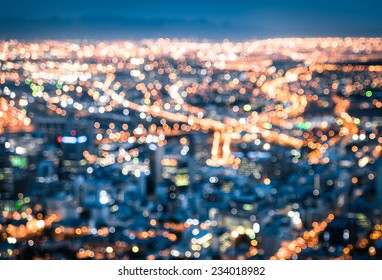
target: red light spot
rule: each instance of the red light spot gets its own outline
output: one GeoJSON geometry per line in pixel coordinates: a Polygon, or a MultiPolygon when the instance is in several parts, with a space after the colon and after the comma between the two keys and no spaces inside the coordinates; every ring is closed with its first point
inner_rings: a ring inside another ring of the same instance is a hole
{"type": "Polygon", "coordinates": [[[57,142],[60,143],[62,143],[62,136],[58,136],[57,138],[57,142]]]}
{"type": "Polygon", "coordinates": [[[71,136],[76,136],[76,132],[77,131],[73,130],[70,132],[71,136]]]}

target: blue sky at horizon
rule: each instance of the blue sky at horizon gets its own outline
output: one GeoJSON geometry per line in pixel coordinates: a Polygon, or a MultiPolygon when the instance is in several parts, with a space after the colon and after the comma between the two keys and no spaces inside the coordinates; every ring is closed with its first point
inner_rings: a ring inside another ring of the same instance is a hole
{"type": "Polygon", "coordinates": [[[353,1],[338,0],[334,1],[304,1],[300,0],[290,1],[281,0],[265,1],[243,0],[229,1],[225,0],[215,1],[179,1],[171,0],[163,1],[147,0],[137,1],[115,0],[106,1],[50,0],[31,1],[27,0],[2,2],[2,11],[0,15],[0,37],[54,38],[87,37],[155,37],[190,37],[219,39],[223,38],[242,39],[252,38],[300,36],[382,36],[382,18],[380,14],[382,7],[382,1],[375,0],[353,1]]]}

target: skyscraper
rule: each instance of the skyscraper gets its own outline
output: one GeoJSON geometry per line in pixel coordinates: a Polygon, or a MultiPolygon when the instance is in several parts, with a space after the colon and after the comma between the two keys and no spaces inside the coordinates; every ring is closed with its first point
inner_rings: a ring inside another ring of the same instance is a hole
{"type": "Polygon", "coordinates": [[[157,146],[155,150],[150,150],[149,152],[150,166],[150,174],[147,178],[147,195],[151,195],[155,193],[155,189],[162,181],[162,166],[161,162],[163,158],[164,152],[164,148],[159,146],[157,146]]]}
{"type": "Polygon", "coordinates": [[[0,198],[1,200],[10,198],[13,194],[14,190],[14,180],[12,166],[8,156],[3,150],[0,150],[0,198]]]}
{"type": "Polygon", "coordinates": [[[377,162],[376,179],[376,199],[377,207],[381,208],[382,210],[382,158],[380,157],[377,162]]]}

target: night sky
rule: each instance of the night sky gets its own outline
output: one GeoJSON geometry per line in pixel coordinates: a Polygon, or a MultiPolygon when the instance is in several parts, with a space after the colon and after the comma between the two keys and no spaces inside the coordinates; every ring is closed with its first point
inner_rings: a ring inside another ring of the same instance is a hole
{"type": "Polygon", "coordinates": [[[228,1],[224,0],[215,1],[199,0],[188,1],[174,0],[163,1],[153,0],[130,1],[126,0],[60,0],[42,0],[38,1],[24,0],[1,2],[0,15],[0,39],[16,38],[21,39],[71,39],[78,38],[101,39],[133,39],[167,37],[176,37],[180,38],[189,37],[199,39],[205,38],[220,40],[226,38],[233,40],[296,36],[300,37],[319,36],[382,36],[382,1],[376,0],[350,1],[346,0],[300,1],[275,0],[271,1],[241,0],[228,1]]]}

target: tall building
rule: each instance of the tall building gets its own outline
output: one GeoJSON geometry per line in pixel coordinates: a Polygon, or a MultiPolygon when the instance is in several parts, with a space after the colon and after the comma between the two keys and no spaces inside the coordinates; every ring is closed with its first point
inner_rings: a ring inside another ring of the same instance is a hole
{"type": "Polygon", "coordinates": [[[13,170],[12,165],[7,154],[2,150],[0,150],[0,200],[11,198],[14,192],[14,181],[13,170]]]}
{"type": "Polygon", "coordinates": [[[164,152],[164,147],[156,146],[158,147],[154,150],[150,150],[149,152],[150,166],[150,174],[147,178],[147,195],[150,195],[155,194],[155,190],[159,185],[162,181],[162,164],[161,162],[163,158],[164,152]]]}
{"type": "Polygon", "coordinates": [[[76,131],[72,130],[70,135],[58,136],[56,140],[60,146],[63,153],[60,162],[60,174],[62,178],[67,178],[73,177],[73,174],[79,174],[85,172],[86,159],[84,159],[83,152],[87,149],[88,145],[88,137],[84,135],[77,135],[76,131]]]}
{"type": "Polygon", "coordinates": [[[376,189],[377,187],[376,195],[376,199],[377,207],[381,208],[382,210],[382,157],[380,157],[377,162],[376,179],[376,189]]]}
{"type": "Polygon", "coordinates": [[[65,131],[67,130],[68,123],[64,118],[54,117],[34,117],[33,121],[35,125],[35,131],[41,133],[45,139],[45,140],[49,141],[53,140],[56,136],[61,134],[65,131]]]}

